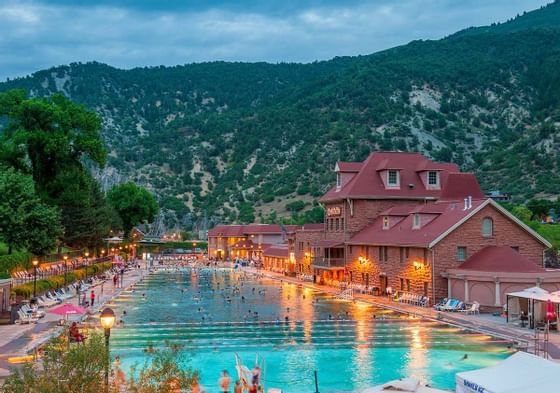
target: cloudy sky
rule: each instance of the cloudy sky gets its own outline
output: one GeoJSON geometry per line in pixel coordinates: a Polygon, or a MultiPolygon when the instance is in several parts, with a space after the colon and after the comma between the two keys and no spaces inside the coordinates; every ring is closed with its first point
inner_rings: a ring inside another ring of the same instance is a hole
{"type": "Polygon", "coordinates": [[[190,0],[0,0],[0,79],[25,75],[41,69],[72,62],[98,61],[122,68],[150,65],[171,65],[214,60],[287,62],[307,62],[331,58],[335,56],[367,54],[417,39],[434,39],[443,37],[465,27],[490,24],[495,21],[504,21],[518,13],[540,7],[552,0],[190,0]]]}

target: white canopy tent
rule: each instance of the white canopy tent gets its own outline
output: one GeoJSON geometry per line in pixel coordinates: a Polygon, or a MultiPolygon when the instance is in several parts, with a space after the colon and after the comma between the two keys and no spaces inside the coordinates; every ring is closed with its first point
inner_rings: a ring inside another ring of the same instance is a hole
{"type": "Polygon", "coordinates": [[[458,373],[456,375],[456,393],[532,393],[541,392],[543,393],[560,391],[560,383],[557,376],[560,375],[560,364],[523,352],[518,352],[497,365],[477,370],[458,373]]]}
{"type": "Polygon", "coordinates": [[[551,299],[551,294],[547,291],[539,287],[533,287],[521,291],[509,293],[507,295],[507,322],[512,322],[520,319],[522,312],[526,315],[530,327],[533,328],[535,324],[535,321],[541,321],[546,314],[546,302],[551,299]]]}

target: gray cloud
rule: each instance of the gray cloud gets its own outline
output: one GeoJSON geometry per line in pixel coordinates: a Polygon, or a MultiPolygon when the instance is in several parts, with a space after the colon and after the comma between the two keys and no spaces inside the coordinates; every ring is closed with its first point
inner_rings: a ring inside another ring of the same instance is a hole
{"type": "Polygon", "coordinates": [[[257,7],[258,2],[210,1],[204,7],[200,1],[196,7],[177,6],[153,7],[159,2],[101,1],[72,6],[70,1],[60,0],[53,2],[0,2],[0,59],[0,78],[19,76],[52,66],[78,61],[96,60],[121,68],[150,65],[170,65],[213,60],[278,62],[283,61],[306,62],[331,58],[335,56],[366,54],[418,39],[437,39],[466,27],[506,20],[518,13],[544,5],[547,0],[443,0],[311,1],[283,1],[265,2],[268,6],[257,7]]]}

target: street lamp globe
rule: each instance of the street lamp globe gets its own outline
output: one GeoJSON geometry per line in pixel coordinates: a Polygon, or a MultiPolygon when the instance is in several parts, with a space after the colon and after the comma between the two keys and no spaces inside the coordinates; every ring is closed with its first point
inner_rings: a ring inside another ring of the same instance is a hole
{"type": "Polygon", "coordinates": [[[39,265],[39,261],[36,259],[35,258],[32,262],[33,266],[36,267],[39,265]]]}
{"type": "Polygon", "coordinates": [[[110,308],[106,307],[102,312],[100,316],[100,322],[102,327],[107,330],[112,328],[115,322],[115,315],[114,311],[110,308]]]}
{"type": "Polygon", "coordinates": [[[89,252],[85,252],[85,257],[88,258],[89,256],[89,252]]]}

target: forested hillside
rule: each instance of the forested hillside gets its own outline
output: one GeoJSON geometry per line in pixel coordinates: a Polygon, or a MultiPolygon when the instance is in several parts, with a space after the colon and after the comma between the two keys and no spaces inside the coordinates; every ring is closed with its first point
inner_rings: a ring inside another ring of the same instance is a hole
{"type": "MultiPolygon", "coordinates": [[[[309,64],[228,63],[222,62],[124,70],[97,63],[73,64],[37,72],[31,76],[0,84],[0,90],[23,88],[36,97],[60,92],[96,111],[103,117],[103,134],[109,150],[108,165],[102,170],[91,168],[105,185],[132,179],[156,192],[170,222],[189,223],[206,213],[226,222],[275,221],[276,217],[311,210],[314,202],[334,181],[332,170],[336,160],[362,160],[373,150],[420,151],[438,160],[458,162],[463,169],[476,171],[485,191],[497,189],[510,193],[519,201],[536,196],[552,197],[560,193],[560,1],[502,24],[468,29],[441,40],[421,41],[366,56],[340,58],[309,64]]],[[[305,219],[319,218],[322,214],[316,210],[305,219]]]]}

